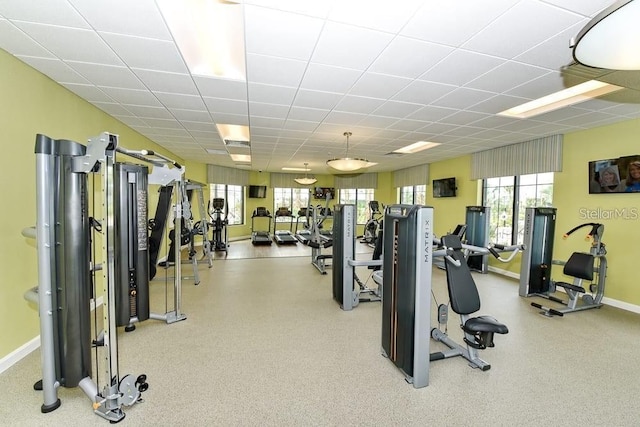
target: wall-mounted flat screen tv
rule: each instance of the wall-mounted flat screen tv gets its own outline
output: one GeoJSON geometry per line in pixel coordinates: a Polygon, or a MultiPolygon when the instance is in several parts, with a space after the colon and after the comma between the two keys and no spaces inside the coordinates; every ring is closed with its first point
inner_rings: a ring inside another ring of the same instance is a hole
{"type": "Polygon", "coordinates": [[[450,178],[438,179],[432,181],[433,187],[433,198],[448,197],[456,197],[456,180],[454,176],[450,178]]]}
{"type": "Polygon", "coordinates": [[[612,193],[621,193],[640,192],[640,155],[630,155],[616,158],[597,160],[589,162],[589,194],[612,193]]]}
{"type": "Polygon", "coordinates": [[[335,199],[335,188],[331,187],[315,187],[314,196],[315,199],[319,199],[326,200],[328,194],[330,197],[330,199],[335,199]]]}
{"type": "Polygon", "coordinates": [[[251,198],[266,198],[267,188],[266,186],[253,185],[249,185],[249,192],[248,197],[251,198]]]}

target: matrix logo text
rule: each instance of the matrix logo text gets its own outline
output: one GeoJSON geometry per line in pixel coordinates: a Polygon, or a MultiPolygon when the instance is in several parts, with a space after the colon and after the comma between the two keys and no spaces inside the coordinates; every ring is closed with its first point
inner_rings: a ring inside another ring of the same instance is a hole
{"type": "Polygon", "coordinates": [[[609,209],[595,208],[591,209],[587,208],[579,208],[579,217],[584,220],[594,220],[611,219],[634,220],[640,219],[638,208],[633,207],[631,208],[609,209]]]}

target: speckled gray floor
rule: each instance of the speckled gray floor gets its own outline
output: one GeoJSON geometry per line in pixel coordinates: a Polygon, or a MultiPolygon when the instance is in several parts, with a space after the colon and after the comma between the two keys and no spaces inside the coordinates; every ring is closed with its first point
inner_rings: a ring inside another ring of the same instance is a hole
{"type": "MultiPolygon", "coordinates": [[[[517,297],[517,283],[492,275],[475,275],[483,300],[482,314],[491,314],[509,326],[510,334],[496,337],[496,347],[481,354],[493,366],[487,373],[471,369],[461,357],[431,363],[429,387],[417,390],[407,383],[392,363],[380,355],[380,303],[362,304],[351,312],[343,312],[331,298],[331,275],[321,276],[306,257],[215,261],[212,269],[201,266],[202,283],[197,287],[185,281],[183,292],[183,308],[188,317],[185,321],[169,325],[153,320],[140,323],[134,333],[120,333],[120,373],[147,373],[150,389],[144,394],[145,402],[125,409],[127,415],[121,425],[320,426],[426,426],[510,426],[521,425],[596,426],[640,426],[640,369],[637,359],[640,352],[640,316],[609,307],[551,319],[540,316],[527,300],[517,297]]],[[[81,426],[109,424],[92,413],[90,401],[79,389],[59,389],[62,406],[51,414],[40,414],[41,395],[31,389],[34,381],[40,378],[39,355],[37,350],[0,376],[0,424],[13,426],[50,425],[81,426]]],[[[447,299],[443,271],[434,269],[434,291],[440,303],[447,299]]],[[[153,283],[153,311],[164,311],[163,283],[153,283]]],[[[449,334],[459,339],[458,318],[450,315],[449,334]]],[[[432,351],[441,348],[439,343],[432,343],[432,351]]]]}

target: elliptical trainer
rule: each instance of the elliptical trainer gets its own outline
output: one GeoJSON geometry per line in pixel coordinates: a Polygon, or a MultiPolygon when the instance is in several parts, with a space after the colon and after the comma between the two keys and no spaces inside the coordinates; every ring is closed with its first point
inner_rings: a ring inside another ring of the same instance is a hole
{"type": "Polygon", "coordinates": [[[210,224],[212,232],[211,248],[215,251],[227,251],[228,243],[227,229],[228,221],[227,217],[228,215],[228,209],[225,213],[223,218],[223,210],[226,206],[224,198],[215,198],[209,202],[209,213],[211,220],[210,224]]]}

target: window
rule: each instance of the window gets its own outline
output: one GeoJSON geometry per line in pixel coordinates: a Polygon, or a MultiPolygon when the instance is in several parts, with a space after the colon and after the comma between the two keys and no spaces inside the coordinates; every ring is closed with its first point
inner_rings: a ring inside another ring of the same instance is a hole
{"type": "Polygon", "coordinates": [[[508,245],[523,244],[525,211],[527,207],[547,207],[552,205],[553,185],[553,173],[535,174],[485,179],[483,183],[483,205],[490,207],[490,221],[489,240],[495,243],[508,245]]]}
{"type": "Polygon", "coordinates": [[[225,199],[225,207],[229,226],[230,225],[239,225],[244,224],[244,187],[236,185],[214,184],[210,184],[210,196],[211,200],[214,198],[221,198],[225,199]]]}
{"type": "Polygon", "coordinates": [[[418,204],[422,205],[426,204],[426,185],[417,185],[415,186],[406,186],[399,188],[399,203],[406,204],[418,204]]]}
{"type": "MultiPolygon", "coordinates": [[[[309,205],[309,198],[310,190],[307,188],[274,188],[274,204],[273,213],[280,207],[285,207],[289,208],[293,215],[297,216],[300,209],[309,205]]],[[[289,222],[291,218],[280,218],[276,217],[276,220],[280,222],[289,222]]]]}
{"type": "Polygon", "coordinates": [[[369,201],[374,200],[374,189],[339,189],[339,204],[356,204],[356,210],[357,224],[365,224],[370,216],[369,201]]]}

